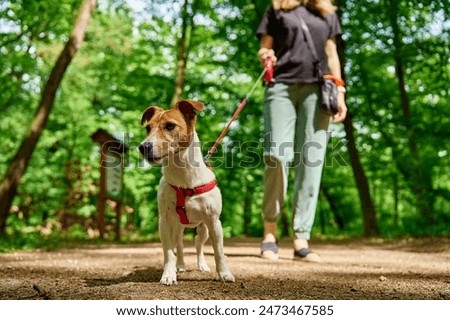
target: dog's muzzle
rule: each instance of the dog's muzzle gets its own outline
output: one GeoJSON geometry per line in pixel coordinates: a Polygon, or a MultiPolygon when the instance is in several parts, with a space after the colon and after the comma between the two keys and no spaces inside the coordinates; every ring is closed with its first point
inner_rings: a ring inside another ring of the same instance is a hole
{"type": "Polygon", "coordinates": [[[148,162],[154,162],[159,160],[159,158],[154,156],[153,143],[148,141],[146,141],[141,144],[141,145],[140,144],[138,148],[140,152],[148,162]]]}

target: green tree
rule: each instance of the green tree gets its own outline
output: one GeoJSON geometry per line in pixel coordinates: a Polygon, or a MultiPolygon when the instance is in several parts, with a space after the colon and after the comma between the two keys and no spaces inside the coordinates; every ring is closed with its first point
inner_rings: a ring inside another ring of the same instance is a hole
{"type": "Polygon", "coordinates": [[[57,90],[64,74],[73,57],[79,48],[83,40],[89,20],[96,5],[96,0],[85,0],[82,5],[73,29],[71,33],[68,41],[55,64],[45,86],[37,111],[25,137],[11,163],[0,186],[0,234],[4,233],[7,218],[13,200],[16,194],[18,185],[44,128],[52,108],[57,90]]]}

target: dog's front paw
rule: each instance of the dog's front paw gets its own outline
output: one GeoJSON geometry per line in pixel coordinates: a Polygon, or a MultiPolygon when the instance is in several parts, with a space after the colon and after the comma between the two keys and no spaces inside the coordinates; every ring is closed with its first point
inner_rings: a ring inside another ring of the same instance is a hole
{"type": "Polygon", "coordinates": [[[219,272],[219,276],[221,281],[226,282],[235,282],[235,278],[231,272],[229,271],[221,271],[223,272],[219,272]]]}
{"type": "Polygon", "coordinates": [[[176,266],[177,272],[185,272],[186,270],[186,269],[184,264],[180,264],[182,265],[178,265],[176,266]]]}
{"type": "Polygon", "coordinates": [[[160,285],[161,284],[169,286],[173,285],[177,283],[176,274],[172,275],[167,275],[169,274],[164,273],[160,281],[160,285]]]}
{"type": "Polygon", "coordinates": [[[211,270],[209,266],[207,265],[206,261],[202,261],[204,262],[198,262],[198,269],[202,272],[210,272],[211,270]]]}

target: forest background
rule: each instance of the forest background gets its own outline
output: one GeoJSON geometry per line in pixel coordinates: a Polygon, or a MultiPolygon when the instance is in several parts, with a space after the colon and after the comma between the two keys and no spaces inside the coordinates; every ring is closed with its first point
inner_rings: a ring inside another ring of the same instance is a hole
{"type": "MultiPolygon", "coordinates": [[[[246,95],[262,70],[256,54],[260,45],[254,33],[270,0],[188,0],[180,1],[100,0],[93,11],[84,40],[65,73],[56,95],[48,121],[32,154],[9,208],[0,212],[1,251],[47,245],[51,239],[98,239],[99,145],[92,141],[91,134],[102,128],[130,147],[125,156],[121,224],[124,240],[148,240],[157,237],[157,190],[161,170],[146,165],[136,148],[146,135],[139,122],[143,110],[152,104],[168,108],[176,99],[185,98],[203,101],[206,109],[198,115],[197,128],[205,153],[214,142],[240,102],[246,95]]],[[[450,236],[450,208],[450,42],[449,2],[445,1],[367,0],[339,0],[338,4],[343,33],[338,45],[347,87],[347,102],[350,113],[344,124],[331,124],[330,137],[313,235],[317,238],[328,237],[380,236],[386,238],[405,236],[450,236]]],[[[67,43],[82,4],[81,0],[50,0],[44,1],[8,0],[0,2],[0,175],[5,183],[8,170],[21,144],[45,92],[44,87],[59,55],[67,43]]],[[[259,86],[211,160],[222,191],[223,199],[222,223],[225,237],[262,236],[261,210],[263,187],[262,143],[263,139],[262,104],[264,87],[259,86]]],[[[290,234],[291,207],[288,200],[279,227],[280,237],[290,234]]],[[[114,202],[107,202],[107,239],[113,239],[114,202]]]]}

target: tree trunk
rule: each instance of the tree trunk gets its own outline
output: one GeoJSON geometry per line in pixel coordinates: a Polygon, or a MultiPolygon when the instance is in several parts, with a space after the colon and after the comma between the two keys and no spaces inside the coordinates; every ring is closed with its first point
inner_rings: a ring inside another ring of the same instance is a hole
{"type": "Polygon", "coordinates": [[[181,93],[182,95],[184,85],[186,73],[186,69],[190,47],[191,46],[192,32],[194,27],[193,24],[193,19],[195,12],[195,6],[198,0],[194,0],[192,7],[192,15],[190,15],[188,11],[189,7],[189,0],[184,0],[184,2],[181,14],[182,22],[182,26],[180,38],[178,40],[177,67],[177,71],[176,75],[174,93],[172,97],[171,103],[171,107],[175,106],[176,102],[180,99],[181,93]]]}
{"type": "Polygon", "coordinates": [[[338,229],[342,231],[345,227],[345,221],[339,211],[340,211],[337,205],[336,204],[338,199],[333,195],[329,192],[329,188],[323,185],[322,184],[321,189],[322,193],[325,197],[327,201],[329,204],[330,208],[333,213],[338,229]]]}
{"type": "MultiPolygon", "coordinates": [[[[347,145],[355,180],[358,190],[360,205],[363,217],[364,225],[364,236],[374,236],[379,234],[379,231],[376,218],[376,211],[370,192],[369,184],[360,160],[355,140],[354,131],[351,112],[349,111],[346,118],[343,123],[348,143],[347,145]]],[[[341,73],[343,78],[345,79],[344,72],[345,61],[344,57],[345,47],[345,42],[341,39],[338,40],[338,49],[341,65],[341,73]]]]}
{"type": "Polygon", "coordinates": [[[243,189],[244,198],[243,205],[243,234],[247,235],[247,237],[250,233],[251,214],[251,210],[252,196],[253,192],[250,192],[247,185],[245,185],[243,189]]]}
{"type": "Polygon", "coordinates": [[[287,237],[289,236],[289,232],[290,226],[289,228],[289,223],[286,210],[286,206],[284,204],[281,209],[280,217],[281,221],[281,237],[287,237]]]}
{"type": "Polygon", "coordinates": [[[395,1],[387,0],[389,10],[388,12],[393,33],[394,58],[396,75],[397,77],[404,123],[407,131],[408,146],[411,154],[412,167],[410,173],[411,179],[407,179],[416,198],[416,202],[419,210],[422,216],[427,219],[429,223],[435,223],[433,216],[433,212],[434,200],[431,174],[427,174],[421,164],[421,158],[418,146],[416,140],[414,127],[411,120],[411,111],[409,97],[406,90],[402,54],[402,42],[400,33],[400,29],[398,21],[398,3],[395,1]]]}
{"type": "Polygon", "coordinates": [[[0,234],[4,233],[7,219],[12,202],[17,192],[18,186],[38,141],[45,126],[48,118],[53,106],[57,90],[62,80],[64,73],[81,45],[84,38],[87,26],[97,2],[96,0],[84,0],[81,7],[69,39],[54,66],[45,86],[37,111],[25,137],[24,138],[8,169],[0,186],[0,234]]]}
{"type": "Polygon", "coordinates": [[[379,234],[379,231],[376,218],[376,212],[370,192],[368,181],[361,163],[355,141],[354,132],[352,121],[351,113],[348,113],[347,117],[344,122],[344,126],[348,143],[347,145],[355,180],[358,190],[360,202],[360,206],[362,211],[364,224],[364,236],[374,236],[379,234]]]}
{"type": "Polygon", "coordinates": [[[398,227],[399,225],[399,184],[398,179],[396,173],[393,177],[393,191],[394,203],[394,207],[393,212],[394,210],[394,215],[393,222],[395,227],[398,227]]]}

